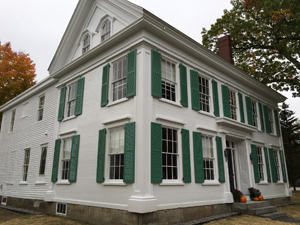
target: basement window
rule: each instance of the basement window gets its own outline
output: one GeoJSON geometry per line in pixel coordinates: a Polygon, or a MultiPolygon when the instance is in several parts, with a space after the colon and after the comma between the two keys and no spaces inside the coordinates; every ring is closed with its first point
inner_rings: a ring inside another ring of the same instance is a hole
{"type": "Polygon", "coordinates": [[[56,214],[62,215],[66,215],[67,209],[67,205],[62,203],[57,203],[56,210],[56,214]]]}
{"type": "Polygon", "coordinates": [[[7,201],[7,197],[2,196],[1,204],[4,205],[6,205],[7,201]]]}

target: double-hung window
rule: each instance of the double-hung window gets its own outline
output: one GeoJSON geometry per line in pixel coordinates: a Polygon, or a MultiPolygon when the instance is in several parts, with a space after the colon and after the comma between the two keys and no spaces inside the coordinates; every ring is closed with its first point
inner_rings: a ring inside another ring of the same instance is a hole
{"type": "Polygon", "coordinates": [[[39,175],[44,175],[45,173],[46,160],[47,156],[47,146],[43,146],[41,150],[41,157],[40,162],[39,175]]]}
{"type": "Polygon", "coordinates": [[[251,101],[252,114],[253,122],[253,126],[257,127],[258,125],[258,118],[257,120],[258,116],[257,105],[255,101],[251,101]]]}
{"type": "Polygon", "coordinates": [[[113,78],[112,85],[113,97],[113,101],[115,101],[126,97],[126,85],[127,67],[127,57],[124,57],[120,59],[113,63],[113,78]]]}
{"type": "Polygon", "coordinates": [[[209,113],[210,111],[210,95],[209,80],[203,77],[199,76],[199,86],[200,102],[201,110],[209,113]]]}
{"type": "Polygon", "coordinates": [[[257,157],[258,169],[260,181],[264,181],[264,170],[263,155],[263,148],[261,147],[256,147],[257,157]]]}
{"type": "Polygon", "coordinates": [[[165,59],[162,59],[161,63],[162,81],[162,98],[163,98],[176,102],[176,77],[175,64],[165,59]]]}
{"type": "Polygon", "coordinates": [[[68,93],[67,110],[67,116],[69,117],[73,115],[74,115],[75,109],[76,94],[77,88],[77,82],[75,82],[71,84],[68,87],[68,93]]]}
{"type": "Polygon", "coordinates": [[[108,19],[103,23],[102,27],[101,38],[101,42],[104,41],[110,37],[111,33],[111,23],[109,19],[108,19]]]}
{"type": "Polygon", "coordinates": [[[30,149],[25,149],[24,152],[24,157],[23,172],[23,179],[21,180],[26,181],[27,181],[28,172],[30,157],[30,149]]]}
{"type": "Polygon", "coordinates": [[[61,180],[68,180],[69,177],[70,161],[71,150],[72,138],[65,138],[67,139],[63,139],[63,146],[61,160],[61,180]]]}
{"type": "Polygon", "coordinates": [[[274,155],[275,167],[277,179],[277,181],[280,181],[280,165],[279,158],[278,154],[279,156],[279,152],[278,150],[274,150],[274,155]]]}
{"type": "Polygon", "coordinates": [[[38,116],[38,121],[41,121],[43,119],[44,105],[45,100],[45,96],[41,96],[39,99],[39,103],[38,116]]]}
{"type": "Polygon", "coordinates": [[[203,161],[204,177],[205,180],[214,180],[214,159],[213,144],[212,137],[211,137],[204,135],[202,137],[203,161]]]}
{"type": "Polygon", "coordinates": [[[271,109],[268,109],[269,122],[270,126],[270,133],[274,133],[274,123],[272,111],[271,109]]]}
{"type": "Polygon", "coordinates": [[[123,179],[124,163],[124,126],[120,126],[120,127],[111,128],[110,131],[109,155],[109,179],[110,179],[114,180],[123,179]]]}
{"type": "Polygon", "coordinates": [[[162,179],[167,180],[174,180],[178,179],[178,156],[179,158],[178,149],[178,144],[177,131],[178,130],[167,127],[162,127],[162,179]]]}
{"type": "Polygon", "coordinates": [[[237,112],[236,108],[237,110],[236,97],[236,93],[232,90],[229,89],[229,103],[230,107],[231,119],[237,120],[237,115],[236,110],[237,112]]]}
{"type": "Polygon", "coordinates": [[[90,35],[88,34],[87,33],[84,37],[83,41],[82,54],[87,53],[85,52],[89,51],[90,47],[90,35]]]}
{"type": "Polygon", "coordinates": [[[13,132],[14,128],[15,118],[16,110],[13,110],[11,114],[10,128],[10,132],[13,132]]]}

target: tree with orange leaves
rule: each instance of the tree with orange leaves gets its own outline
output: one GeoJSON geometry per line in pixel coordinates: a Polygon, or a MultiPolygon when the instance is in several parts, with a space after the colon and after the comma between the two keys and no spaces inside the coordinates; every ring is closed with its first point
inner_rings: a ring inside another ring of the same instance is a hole
{"type": "Polygon", "coordinates": [[[217,43],[217,39],[224,35],[230,35],[232,40],[233,52],[233,56],[235,65],[262,82],[279,91],[293,91],[293,97],[300,97],[300,7],[299,0],[230,0],[233,7],[230,11],[224,10],[224,14],[208,31],[203,28],[203,45],[216,53],[218,52],[217,43]]]}
{"type": "MultiPolygon", "coordinates": [[[[12,50],[10,42],[8,42],[2,45],[0,41],[0,106],[12,99],[32,86],[36,83],[35,79],[36,75],[35,70],[35,65],[31,59],[29,58],[29,54],[25,54],[24,52],[16,52],[12,50]]],[[[2,116],[0,114],[0,120],[2,120],[2,116]]]]}

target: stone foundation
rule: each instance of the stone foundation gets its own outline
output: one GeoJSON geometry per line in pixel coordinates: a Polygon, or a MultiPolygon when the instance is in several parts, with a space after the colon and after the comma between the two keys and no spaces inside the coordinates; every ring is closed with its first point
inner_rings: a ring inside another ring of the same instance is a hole
{"type": "MultiPolygon", "coordinates": [[[[92,224],[115,224],[126,225],[159,224],[175,224],[189,221],[220,214],[230,212],[232,204],[220,204],[194,207],[170,209],[166,210],[161,210],[149,213],[139,214],[121,210],[73,204],[67,204],[67,213],[66,218],[68,218],[88,222],[92,224]]],[[[56,214],[56,202],[47,202],[40,200],[25,199],[17,198],[7,197],[7,206],[32,210],[54,215],[56,214]]],[[[289,202],[289,198],[280,198],[267,200],[272,205],[285,204],[289,202]]]]}

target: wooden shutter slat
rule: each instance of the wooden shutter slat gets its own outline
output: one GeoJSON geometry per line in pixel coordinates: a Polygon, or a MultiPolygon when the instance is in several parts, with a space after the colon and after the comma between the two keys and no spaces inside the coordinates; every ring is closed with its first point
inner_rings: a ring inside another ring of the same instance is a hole
{"type": "Polygon", "coordinates": [[[222,138],[218,136],[216,137],[217,153],[218,163],[219,177],[219,181],[220,183],[224,183],[225,181],[224,163],[223,156],[223,155],[222,138]]]}
{"type": "Polygon", "coordinates": [[[157,123],[151,122],[151,183],[161,183],[162,181],[162,125],[157,123]]]}
{"type": "Polygon", "coordinates": [[[274,114],[276,127],[277,135],[278,136],[280,137],[280,125],[278,116],[278,112],[275,108],[274,110],[274,114]]]}
{"type": "Polygon", "coordinates": [[[278,151],[280,152],[281,163],[283,178],[283,180],[286,184],[287,180],[287,176],[286,172],[285,161],[284,154],[282,150],[278,151]]]}
{"type": "Polygon", "coordinates": [[[161,54],[158,52],[152,49],[151,52],[151,78],[152,96],[154,96],[160,98],[162,98],[162,81],[161,62],[161,54]]]}
{"type": "Polygon", "coordinates": [[[100,130],[99,131],[98,142],[98,146],[97,163],[97,169],[96,182],[99,183],[103,183],[104,181],[104,173],[105,159],[105,155],[106,137],[106,129],[102,129],[100,130]]]}
{"type": "Polygon", "coordinates": [[[125,135],[124,154],[124,171],[123,182],[126,183],[134,183],[135,181],[135,122],[133,122],[125,124],[125,135]]]}
{"type": "Polygon", "coordinates": [[[247,112],[247,116],[248,124],[253,126],[253,116],[252,109],[251,98],[247,96],[245,96],[246,106],[247,112]]]}
{"type": "Polygon", "coordinates": [[[273,183],[276,183],[277,181],[277,176],[275,164],[274,151],[272,148],[269,148],[269,152],[270,160],[271,167],[272,177],[273,183]]]}
{"type": "Polygon", "coordinates": [[[188,98],[187,81],[187,68],[183,65],[181,64],[179,65],[180,69],[180,81],[181,97],[181,105],[185,107],[188,107],[188,98]]]}
{"type": "Polygon", "coordinates": [[[59,106],[58,117],[58,121],[62,121],[64,118],[64,112],[65,104],[66,92],[66,88],[67,90],[66,86],[64,86],[61,88],[60,97],[59,106]]]}
{"type": "Polygon", "coordinates": [[[126,97],[128,98],[136,95],[136,54],[137,50],[135,49],[133,50],[127,54],[127,68],[126,85],[126,97]]]}
{"type": "Polygon", "coordinates": [[[189,135],[189,131],[184,129],[181,130],[182,136],[182,151],[183,169],[183,182],[186,183],[190,183],[191,181],[191,174],[190,157],[190,152],[189,135]]]}
{"type": "Polygon", "coordinates": [[[77,116],[82,114],[83,103],[84,87],[85,77],[81,77],[83,78],[78,79],[77,84],[76,98],[75,105],[75,110],[74,115],[76,115],[77,116]]]}
{"type": "Polygon", "coordinates": [[[266,147],[264,147],[265,159],[266,163],[267,175],[268,183],[271,183],[271,179],[270,166],[268,154],[268,151],[266,147]]]}
{"type": "Polygon", "coordinates": [[[224,117],[231,118],[230,104],[229,99],[229,90],[227,86],[225,85],[221,85],[222,89],[222,95],[223,103],[223,107],[224,117]]]}
{"type": "Polygon", "coordinates": [[[51,182],[57,182],[58,168],[59,163],[60,149],[61,143],[61,139],[56,139],[55,144],[53,159],[53,163],[52,172],[51,182]]]}
{"type": "Polygon", "coordinates": [[[254,173],[255,183],[259,183],[260,182],[259,171],[258,167],[257,152],[256,145],[251,144],[251,151],[252,157],[253,169],[254,173]]]}
{"type": "Polygon", "coordinates": [[[213,97],[214,110],[214,114],[216,117],[220,117],[219,106],[219,102],[218,89],[218,85],[216,81],[214,80],[212,80],[213,97]]]}
{"type": "Polygon", "coordinates": [[[77,178],[77,173],[78,161],[79,149],[80,139],[80,135],[75,135],[73,136],[72,137],[71,155],[70,160],[69,179],[69,182],[76,182],[77,178]]]}
{"type": "Polygon", "coordinates": [[[202,134],[198,132],[193,132],[193,140],[194,158],[194,162],[195,178],[195,182],[198,183],[204,183],[204,174],[203,161],[203,157],[202,138],[202,134]]]}
{"type": "Polygon", "coordinates": [[[265,123],[266,133],[271,133],[270,123],[269,118],[268,110],[268,106],[264,105],[263,104],[264,116],[265,123]]]}
{"type": "Polygon", "coordinates": [[[261,125],[261,129],[264,133],[265,131],[265,125],[264,118],[263,114],[262,105],[261,103],[258,103],[259,107],[260,119],[261,125]]]}
{"type": "Polygon", "coordinates": [[[110,65],[108,64],[103,67],[102,80],[101,98],[101,107],[103,107],[107,105],[108,103],[108,91],[109,87],[108,89],[109,81],[109,71],[110,65]]]}
{"type": "Polygon", "coordinates": [[[202,110],[201,109],[200,102],[199,83],[199,75],[197,71],[191,70],[190,71],[190,77],[191,89],[191,93],[192,109],[198,111],[202,110]]]}
{"type": "Polygon", "coordinates": [[[238,93],[239,103],[240,110],[241,122],[244,123],[245,123],[244,108],[243,102],[243,98],[241,93],[238,93]]]}

